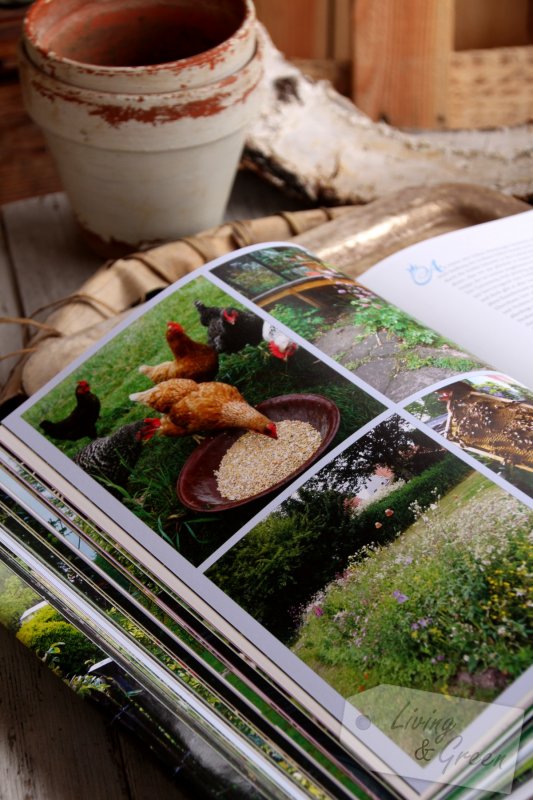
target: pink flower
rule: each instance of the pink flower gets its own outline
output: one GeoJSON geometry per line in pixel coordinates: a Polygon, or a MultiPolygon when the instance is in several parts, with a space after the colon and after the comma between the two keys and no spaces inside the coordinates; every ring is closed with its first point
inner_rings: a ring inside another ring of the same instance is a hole
{"type": "Polygon", "coordinates": [[[317,605],[313,607],[313,613],[316,615],[314,616],[320,617],[324,614],[324,610],[319,606],[317,605]]]}

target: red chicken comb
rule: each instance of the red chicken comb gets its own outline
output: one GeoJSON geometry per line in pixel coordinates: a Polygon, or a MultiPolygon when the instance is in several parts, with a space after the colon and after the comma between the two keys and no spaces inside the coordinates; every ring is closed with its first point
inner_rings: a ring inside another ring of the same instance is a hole
{"type": "Polygon", "coordinates": [[[271,438],[276,439],[278,438],[277,429],[275,423],[271,422],[264,428],[266,429],[262,432],[271,438]]]}
{"type": "Polygon", "coordinates": [[[290,342],[286,348],[282,351],[279,347],[273,340],[268,343],[268,348],[271,354],[278,359],[286,361],[291,356],[292,356],[299,346],[295,342],[290,342]]]}
{"type": "Polygon", "coordinates": [[[137,432],[137,438],[143,441],[147,441],[153,437],[160,426],[161,422],[160,418],[146,418],[143,420],[144,426],[137,432]]]}
{"type": "Polygon", "coordinates": [[[239,315],[238,310],[227,309],[223,309],[222,315],[225,321],[232,325],[234,325],[239,315]]]}
{"type": "Polygon", "coordinates": [[[170,322],[167,322],[167,331],[169,332],[180,333],[184,333],[184,329],[180,323],[172,321],[168,321],[170,322]]]}
{"type": "Polygon", "coordinates": [[[77,382],[77,387],[76,391],[78,391],[81,393],[86,393],[90,391],[90,386],[88,382],[84,380],[81,380],[77,382]]]}

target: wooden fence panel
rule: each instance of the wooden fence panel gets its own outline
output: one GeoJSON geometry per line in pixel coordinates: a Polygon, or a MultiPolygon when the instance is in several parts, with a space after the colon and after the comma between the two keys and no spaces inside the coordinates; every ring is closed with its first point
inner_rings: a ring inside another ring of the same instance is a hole
{"type": "Polygon", "coordinates": [[[258,18],[266,27],[276,47],[289,58],[322,59],[329,57],[328,49],[330,5],[328,0],[270,0],[255,0],[255,5],[258,18]]]}

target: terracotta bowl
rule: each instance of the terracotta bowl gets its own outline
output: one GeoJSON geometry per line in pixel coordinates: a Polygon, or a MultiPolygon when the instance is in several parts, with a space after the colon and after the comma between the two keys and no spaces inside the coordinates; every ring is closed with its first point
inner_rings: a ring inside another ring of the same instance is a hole
{"type": "Polygon", "coordinates": [[[229,500],[219,493],[214,472],[219,466],[224,454],[242,434],[242,430],[221,433],[206,440],[194,450],[183,466],[177,484],[177,494],[182,504],[193,510],[205,512],[217,512],[234,508],[275,492],[310,466],[326,449],[337,432],[340,421],[340,413],[336,405],[330,400],[320,395],[302,394],[293,394],[272,398],[257,405],[257,409],[274,421],[291,420],[298,420],[310,423],[321,433],[322,440],[320,445],[310,458],[303,463],[283,480],[275,484],[268,489],[241,500],[229,500]]]}

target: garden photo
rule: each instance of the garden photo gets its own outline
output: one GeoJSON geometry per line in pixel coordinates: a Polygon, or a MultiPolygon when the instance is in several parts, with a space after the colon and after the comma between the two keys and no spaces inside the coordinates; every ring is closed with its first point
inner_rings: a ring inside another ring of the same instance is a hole
{"type": "Polygon", "coordinates": [[[383,683],[490,702],[531,663],[531,599],[527,576],[532,564],[528,541],[533,521],[533,512],[398,415],[393,415],[355,442],[297,490],[206,572],[207,576],[346,699],[383,683]]]}
{"type": "Polygon", "coordinates": [[[455,443],[493,471],[533,498],[533,392],[505,376],[487,372],[467,377],[444,386],[408,406],[410,412],[448,440],[455,443]]]}
{"type": "Polygon", "coordinates": [[[382,411],[383,405],[268,323],[242,306],[202,275],[182,285],[117,334],[24,413],[25,420],[102,485],[126,507],[195,566],[201,563],[265,505],[270,493],[382,411]],[[240,447],[255,467],[242,467],[240,447]],[[236,474],[249,478],[247,485],[237,485],[236,474]]]}
{"type": "Polygon", "coordinates": [[[252,252],[234,259],[215,269],[214,273],[309,341],[358,377],[394,401],[399,401],[430,385],[446,378],[482,367],[480,362],[447,339],[419,323],[409,315],[378,297],[363,286],[299,249],[287,247],[271,247],[252,252]]]}

